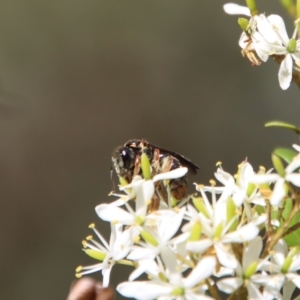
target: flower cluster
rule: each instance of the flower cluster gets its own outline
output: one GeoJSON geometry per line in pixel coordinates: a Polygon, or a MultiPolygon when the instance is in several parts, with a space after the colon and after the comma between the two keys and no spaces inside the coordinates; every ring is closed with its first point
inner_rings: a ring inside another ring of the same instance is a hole
{"type": "Polygon", "coordinates": [[[99,262],[94,265],[76,268],[77,277],[98,271],[102,271],[104,288],[109,285],[111,268],[116,264],[130,265],[133,269],[128,280],[117,285],[117,291],[124,296],[139,299],[204,299],[221,299],[219,295],[221,291],[231,295],[231,299],[292,299],[292,294],[295,288],[300,288],[300,248],[293,234],[300,235],[298,223],[300,198],[296,188],[300,186],[300,174],[298,170],[300,166],[300,146],[294,146],[295,150],[279,150],[272,156],[275,172],[271,170],[267,172],[262,167],[255,173],[249,162],[245,161],[241,163],[235,176],[225,172],[219,163],[215,176],[220,185],[213,179],[208,186],[196,184],[197,193],[173,206],[172,201],[161,201],[156,211],[148,209],[156,192],[156,183],[162,181],[167,188],[170,179],[179,178],[186,174],[187,168],[181,167],[169,172],[159,174],[148,180],[136,175],[130,184],[119,188],[123,194],[114,194],[118,199],[108,204],[101,204],[96,207],[96,212],[100,219],[111,223],[111,235],[108,243],[96,229],[94,225],[90,226],[99,241],[90,236],[83,242],[84,252],[99,262]],[[143,274],[147,274],[148,280],[138,279],[143,274]],[[284,160],[289,162],[284,166],[284,160]]]}
{"type": "Polygon", "coordinates": [[[266,62],[270,56],[280,63],[278,76],[280,87],[284,90],[288,89],[293,78],[293,77],[298,77],[300,64],[300,39],[298,38],[299,28],[299,18],[295,22],[295,26],[294,33],[290,39],[288,35],[285,26],[284,20],[278,15],[273,15],[265,16],[265,14],[258,14],[256,8],[251,11],[248,7],[241,6],[233,3],[224,4],[224,9],[226,13],[236,15],[244,15],[250,18],[249,19],[239,18],[238,22],[243,31],[239,41],[243,56],[245,56],[250,60],[253,65],[259,65],[263,62],[266,62]]]}

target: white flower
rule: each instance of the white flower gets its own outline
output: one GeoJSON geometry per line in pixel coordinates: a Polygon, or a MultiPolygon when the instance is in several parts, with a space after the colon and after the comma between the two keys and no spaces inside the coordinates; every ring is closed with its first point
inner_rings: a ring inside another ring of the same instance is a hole
{"type": "Polygon", "coordinates": [[[176,241],[171,240],[178,230],[181,225],[185,211],[185,206],[177,212],[168,210],[161,210],[154,213],[150,215],[148,215],[148,219],[153,221],[150,221],[151,227],[144,227],[144,232],[146,232],[148,236],[144,236],[145,242],[139,242],[139,246],[133,246],[128,258],[132,260],[153,259],[163,251],[165,247],[169,247],[171,244],[174,248],[174,244],[181,242],[189,236],[186,233],[176,237],[176,241]],[[147,237],[150,237],[148,242],[147,237]]]}
{"type": "Polygon", "coordinates": [[[181,273],[174,271],[166,270],[165,274],[167,275],[168,281],[163,281],[158,277],[150,281],[146,281],[124,282],[118,285],[117,291],[124,296],[142,300],[162,299],[166,300],[170,299],[203,300],[212,300],[213,298],[204,295],[207,288],[203,281],[212,275],[216,262],[215,257],[207,256],[201,260],[186,278],[182,277],[181,273]]]}
{"type": "Polygon", "coordinates": [[[293,60],[298,67],[300,64],[300,41],[295,39],[298,31],[298,22],[296,25],[293,35],[291,39],[289,39],[285,26],[283,19],[277,15],[271,15],[267,18],[269,22],[277,34],[280,41],[282,45],[273,45],[272,54],[279,55],[284,55],[285,57],[281,62],[278,75],[280,87],[285,90],[289,87],[292,79],[293,67],[293,60]]]}
{"type": "Polygon", "coordinates": [[[271,205],[275,206],[279,205],[281,201],[284,197],[286,193],[285,188],[285,181],[290,182],[294,185],[300,187],[300,173],[292,173],[300,167],[300,153],[294,157],[292,161],[285,169],[285,175],[281,176],[278,174],[273,173],[259,174],[254,174],[249,180],[254,183],[260,184],[265,183],[270,183],[275,182],[272,194],[270,200],[271,205]]]}
{"type": "MultiPolygon", "coordinates": [[[[229,222],[227,221],[226,208],[227,200],[232,195],[228,192],[232,189],[232,182],[230,181],[228,190],[226,186],[217,203],[215,199],[214,187],[211,187],[213,201],[213,205],[210,204],[202,187],[198,185],[198,190],[200,191],[207,209],[207,216],[205,216],[201,213],[199,213],[199,219],[202,226],[202,233],[203,235],[199,241],[192,241],[188,242],[186,247],[189,251],[197,253],[205,253],[211,246],[215,249],[219,262],[225,267],[235,269],[238,264],[237,260],[231,248],[231,243],[242,243],[255,238],[259,234],[259,229],[253,223],[249,223],[243,226],[239,226],[235,231],[230,232],[229,230],[232,224],[235,219],[233,219],[229,222]]],[[[192,220],[192,221],[196,219],[195,215],[192,220]]]]}
{"type": "Polygon", "coordinates": [[[246,286],[248,293],[248,299],[264,300],[263,296],[259,289],[259,285],[256,281],[261,280],[261,275],[257,275],[256,273],[262,266],[264,262],[258,260],[262,249],[262,241],[261,237],[256,237],[254,240],[250,241],[248,247],[245,247],[243,253],[242,264],[241,266],[239,262],[236,271],[236,277],[230,277],[219,280],[217,283],[218,288],[222,291],[228,294],[232,294],[240,287],[244,284],[246,286]]]}
{"type": "MultiPolygon", "coordinates": [[[[98,205],[95,209],[97,214],[102,220],[116,223],[118,222],[124,225],[130,225],[131,227],[129,229],[133,240],[143,229],[143,225],[147,225],[148,215],[148,205],[150,204],[154,194],[155,189],[154,182],[161,180],[178,178],[183,176],[187,173],[188,169],[184,167],[178,168],[169,172],[159,174],[155,176],[150,180],[144,180],[139,176],[135,176],[131,184],[121,187],[121,189],[126,190],[131,189],[132,193],[131,197],[135,197],[135,210],[133,210],[129,204],[125,200],[124,203],[127,210],[121,208],[114,203],[108,204],[102,204],[98,205]]],[[[119,205],[120,200],[117,200],[119,205]]]]}
{"type": "Polygon", "coordinates": [[[278,43],[278,37],[269,23],[265,15],[263,14],[251,16],[250,11],[248,7],[242,6],[232,3],[228,3],[223,6],[226,13],[233,15],[245,15],[250,17],[248,26],[246,30],[242,34],[239,40],[239,45],[242,49],[242,54],[248,58],[254,65],[259,65],[260,63],[253,54],[253,50],[257,55],[261,61],[265,62],[268,60],[270,51],[272,50],[272,46],[274,43],[278,43]]]}
{"type": "MultiPolygon", "coordinates": [[[[294,285],[293,289],[291,285],[289,287],[292,291],[295,287],[300,288],[300,275],[297,274],[297,272],[300,268],[300,256],[299,249],[293,248],[289,251],[285,242],[282,238],[273,248],[274,253],[271,258],[271,262],[266,263],[263,267],[263,270],[267,271],[271,274],[268,279],[265,285],[266,287],[264,293],[270,295],[270,299],[277,297],[279,292],[284,284],[291,281],[294,285]]],[[[284,292],[287,293],[287,291],[284,292]]]]}
{"type": "Polygon", "coordinates": [[[111,270],[116,261],[122,259],[129,253],[130,249],[130,239],[128,234],[126,231],[122,231],[122,224],[111,225],[111,233],[109,245],[105,240],[99,232],[95,229],[93,224],[89,227],[92,228],[100,240],[101,244],[90,237],[87,238],[88,242],[86,241],[83,242],[84,247],[84,251],[93,258],[104,262],[102,262],[94,265],[82,267],[81,266],[76,269],[76,276],[78,277],[102,270],[103,280],[103,287],[108,287],[109,283],[110,276],[111,270]]]}

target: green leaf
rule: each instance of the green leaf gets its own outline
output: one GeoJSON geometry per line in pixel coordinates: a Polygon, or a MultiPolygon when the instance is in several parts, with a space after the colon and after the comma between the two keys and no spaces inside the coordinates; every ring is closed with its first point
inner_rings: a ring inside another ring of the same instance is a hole
{"type": "Polygon", "coordinates": [[[250,10],[252,16],[257,15],[258,13],[257,7],[256,5],[256,1],[254,0],[246,0],[246,3],[248,7],[250,10]]]}
{"type": "Polygon", "coordinates": [[[278,127],[291,130],[297,133],[298,134],[300,134],[300,128],[292,124],[280,121],[270,121],[265,124],[265,127],[278,127]]]}
{"type": "MultiPolygon", "coordinates": [[[[299,228],[288,235],[284,237],[285,242],[287,243],[288,247],[299,246],[300,242],[300,228],[299,228]]],[[[290,198],[285,201],[285,206],[282,215],[283,219],[280,221],[281,225],[285,222],[283,221],[286,220],[289,216],[293,207],[293,202],[290,198]]],[[[288,227],[289,228],[293,226],[298,223],[299,223],[300,217],[300,211],[298,211],[292,220],[288,227]]]]}
{"type": "Polygon", "coordinates": [[[278,174],[283,177],[285,176],[285,169],[281,159],[279,156],[273,153],[272,153],[271,157],[272,159],[273,165],[278,174]]]}
{"type": "Polygon", "coordinates": [[[277,148],[273,151],[273,155],[274,154],[278,156],[282,159],[287,163],[290,163],[292,160],[297,154],[297,152],[293,149],[287,148],[281,147],[283,148],[277,148]]]}

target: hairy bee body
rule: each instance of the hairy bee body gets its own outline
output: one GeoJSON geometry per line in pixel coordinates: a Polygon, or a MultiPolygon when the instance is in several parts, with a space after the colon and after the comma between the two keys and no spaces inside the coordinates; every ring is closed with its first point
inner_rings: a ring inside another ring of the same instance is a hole
{"type": "MultiPolygon", "coordinates": [[[[114,168],[118,176],[124,178],[129,183],[131,182],[134,176],[138,175],[142,176],[142,171],[140,165],[141,156],[144,152],[147,156],[151,165],[151,170],[152,176],[182,167],[187,167],[191,173],[196,174],[199,167],[189,159],[175,152],[164,149],[153,145],[144,140],[130,140],[123,145],[119,147],[113,152],[112,161],[114,168]]],[[[168,185],[172,196],[178,201],[182,200],[186,196],[188,184],[187,176],[186,175],[182,177],[170,180],[168,185]]],[[[157,192],[166,199],[167,195],[161,183],[159,183],[156,187],[157,192]]]]}

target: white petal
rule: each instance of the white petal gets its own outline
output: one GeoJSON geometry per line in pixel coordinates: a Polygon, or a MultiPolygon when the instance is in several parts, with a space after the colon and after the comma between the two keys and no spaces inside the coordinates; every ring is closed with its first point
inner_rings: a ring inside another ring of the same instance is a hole
{"type": "MultiPolygon", "coordinates": [[[[256,42],[253,41],[253,46],[259,58],[264,62],[266,62],[267,61],[269,57],[269,52],[271,51],[271,47],[262,37],[258,42],[254,41],[256,42]]],[[[253,34],[253,36],[257,36],[260,34],[257,32],[253,34]]]]}
{"type": "Polygon", "coordinates": [[[113,256],[114,260],[119,260],[124,258],[129,252],[133,243],[133,240],[131,239],[130,232],[129,230],[124,230],[126,231],[122,232],[121,236],[117,238],[113,246],[113,256]]]}
{"type": "Polygon", "coordinates": [[[221,267],[214,271],[213,276],[215,276],[219,278],[221,277],[225,277],[229,276],[233,277],[235,274],[235,270],[228,268],[222,267],[221,265],[221,267]]]}
{"type": "Polygon", "coordinates": [[[144,273],[146,273],[155,277],[157,277],[160,271],[159,267],[157,265],[153,260],[146,259],[144,260],[140,260],[138,263],[138,267],[131,273],[129,277],[129,281],[133,281],[134,280],[144,273]]]}
{"type": "Polygon", "coordinates": [[[270,200],[270,204],[274,206],[280,205],[279,204],[285,195],[285,191],[284,184],[285,180],[282,178],[280,178],[275,184],[270,200]]]}
{"type": "Polygon", "coordinates": [[[241,35],[238,43],[241,48],[244,49],[246,48],[247,45],[248,47],[247,49],[249,50],[253,50],[253,44],[250,44],[251,48],[249,49],[249,36],[243,31],[241,35]]]}
{"type": "Polygon", "coordinates": [[[155,182],[161,180],[170,179],[174,179],[182,177],[188,172],[188,168],[184,167],[179,167],[181,168],[178,168],[168,172],[158,174],[153,177],[153,182],[155,182]]]}
{"type": "Polygon", "coordinates": [[[184,295],[185,299],[186,300],[213,300],[215,299],[209,296],[207,296],[203,294],[197,294],[192,292],[188,290],[187,292],[186,290],[185,297],[184,295]]]}
{"type": "Polygon", "coordinates": [[[202,253],[206,251],[209,247],[213,245],[213,243],[211,239],[205,239],[195,242],[188,242],[186,246],[186,249],[189,251],[197,253],[202,253]]]}
{"type": "Polygon", "coordinates": [[[216,265],[216,261],[215,257],[211,256],[207,256],[203,258],[202,258],[195,268],[192,271],[184,281],[184,287],[187,288],[191,288],[203,280],[211,276],[216,265]]]}
{"type": "MultiPolygon", "coordinates": [[[[171,273],[173,273],[175,278],[178,278],[178,273],[176,269],[177,264],[175,254],[171,251],[169,247],[164,245],[165,246],[160,247],[160,252],[162,260],[166,268],[171,273]]],[[[181,276],[179,277],[181,278],[181,276]]],[[[181,279],[179,280],[181,281],[181,279]]]]}
{"type": "Polygon", "coordinates": [[[278,15],[271,15],[267,17],[267,18],[269,22],[277,33],[285,45],[286,47],[289,41],[289,38],[286,31],[284,20],[278,15]]]}
{"type": "Polygon", "coordinates": [[[218,281],[217,284],[218,288],[222,291],[228,294],[231,294],[239,288],[243,283],[243,282],[242,278],[234,277],[232,278],[226,278],[218,281]]]}
{"type": "Polygon", "coordinates": [[[154,248],[146,248],[137,246],[133,246],[131,251],[127,258],[134,261],[137,261],[145,259],[154,259],[157,254],[158,250],[154,248]]]}
{"type": "Polygon", "coordinates": [[[110,276],[111,271],[113,266],[113,264],[110,264],[107,268],[103,268],[102,272],[103,278],[103,282],[102,284],[104,288],[108,287],[109,286],[110,276]]]}
{"type": "Polygon", "coordinates": [[[248,7],[239,5],[234,3],[228,3],[224,5],[223,6],[224,11],[228,14],[235,15],[242,15],[251,16],[250,11],[248,7]]]}
{"type": "Polygon", "coordinates": [[[281,44],[281,40],[278,36],[278,35],[275,31],[271,25],[269,21],[264,14],[260,14],[259,16],[255,16],[255,19],[257,23],[257,27],[259,32],[264,38],[267,41],[269,45],[274,43],[281,44]]]}
{"type": "Polygon", "coordinates": [[[96,207],[95,209],[97,214],[102,220],[112,222],[118,221],[123,224],[126,225],[131,225],[134,221],[134,217],[123,209],[122,209],[118,207],[112,206],[108,204],[102,204],[97,206],[96,207]]]}
{"type": "MultiPolygon", "coordinates": [[[[267,218],[267,215],[265,214],[263,215],[261,215],[252,217],[252,223],[257,226],[258,225],[262,224],[262,223],[266,222],[267,218]]],[[[255,203],[254,201],[253,203],[255,203]]]]}
{"type": "Polygon", "coordinates": [[[226,202],[231,195],[232,195],[235,183],[233,177],[230,177],[227,181],[225,187],[225,188],[222,193],[218,200],[218,204],[223,203],[227,204],[226,203],[226,202]]]}
{"type": "Polygon", "coordinates": [[[290,182],[294,185],[299,187],[300,185],[300,174],[294,173],[292,174],[287,174],[286,176],[286,180],[290,182]]]}
{"type": "Polygon", "coordinates": [[[155,188],[152,180],[147,180],[149,181],[145,181],[142,186],[143,196],[144,203],[143,204],[141,200],[141,206],[146,206],[145,203],[151,200],[154,194],[155,188]]]}
{"type": "Polygon", "coordinates": [[[240,172],[241,174],[241,179],[240,177],[241,185],[242,187],[246,188],[248,184],[248,180],[254,173],[252,165],[248,162],[244,163],[243,164],[240,172]]]}
{"type": "Polygon", "coordinates": [[[300,152],[300,145],[294,144],[292,145],[295,150],[299,152],[300,152]]]}
{"type": "Polygon", "coordinates": [[[249,282],[247,286],[248,294],[248,299],[251,300],[265,300],[263,296],[256,285],[250,282],[249,282]]]}
{"type": "Polygon", "coordinates": [[[240,189],[236,191],[233,194],[232,198],[234,202],[237,207],[241,206],[246,198],[246,191],[244,189],[240,189]]]}
{"type": "Polygon", "coordinates": [[[286,274],[286,277],[291,281],[298,287],[296,288],[300,288],[300,275],[299,275],[295,273],[290,273],[286,274]]]}
{"type": "Polygon", "coordinates": [[[158,297],[170,295],[172,291],[172,286],[170,286],[153,282],[149,281],[136,281],[132,282],[124,282],[118,285],[117,287],[117,291],[122,295],[129,298],[134,298],[142,300],[148,300],[157,299],[158,297]]]}
{"type": "MultiPolygon", "coordinates": [[[[285,300],[292,299],[292,295],[296,287],[295,286],[291,281],[288,281],[284,284],[283,289],[283,295],[285,300]]],[[[294,300],[296,300],[295,298],[294,300]]]]}
{"type": "Polygon", "coordinates": [[[280,87],[284,90],[288,89],[290,85],[292,78],[292,69],[293,65],[292,56],[289,54],[287,54],[283,61],[281,63],[279,70],[278,76],[280,87]]]}
{"type": "Polygon", "coordinates": [[[134,177],[131,183],[125,186],[120,186],[119,188],[122,192],[122,190],[131,189],[129,188],[135,189],[141,185],[141,184],[146,180],[142,179],[142,177],[138,175],[134,177]]]}
{"type": "Polygon", "coordinates": [[[254,283],[265,286],[268,286],[270,292],[272,289],[276,289],[277,291],[277,292],[281,289],[283,284],[285,280],[285,276],[282,274],[277,274],[271,275],[273,274],[268,274],[265,272],[264,272],[260,274],[255,274],[251,277],[251,281],[254,283]]]}
{"type": "Polygon", "coordinates": [[[182,222],[185,211],[185,207],[181,209],[179,213],[175,213],[172,215],[174,216],[161,218],[157,225],[158,234],[160,239],[165,242],[169,241],[175,234],[178,230],[182,222]]]}
{"type": "Polygon", "coordinates": [[[289,269],[290,272],[298,271],[300,268],[300,256],[299,254],[294,257],[293,258],[292,264],[291,265],[289,269]]]}
{"type": "Polygon", "coordinates": [[[262,240],[260,236],[256,237],[256,238],[249,242],[249,244],[244,250],[242,262],[243,268],[245,271],[247,268],[252,262],[257,261],[260,255],[262,248],[262,240]]]}
{"type": "Polygon", "coordinates": [[[285,260],[286,256],[288,252],[288,248],[284,240],[282,239],[280,239],[276,245],[274,247],[274,252],[273,258],[278,266],[281,268],[282,267],[285,260]]]}
{"type": "Polygon", "coordinates": [[[291,162],[286,168],[285,170],[288,174],[293,172],[296,169],[300,167],[300,154],[299,154],[295,156],[291,162]]]}
{"type": "MultiPolygon", "coordinates": [[[[291,54],[293,58],[299,67],[300,59],[300,55],[299,50],[300,50],[298,47],[296,51],[298,52],[291,53],[291,54]]],[[[300,45],[299,46],[300,48],[300,45]]]]}
{"type": "Polygon", "coordinates": [[[259,197],[251,199],[251,203],[262,206],[266,206],[266,202],[264,198],[262,197],[259,197]]]}
{"type": "Polygon", "coordinates": [[[254,174],[254,175],[249,177],[249,182],[254,183],[260,184],[273,182],[279,179],[281,177],[277,174],[273,173],[271,174],[254,174]]]}
{"type": "Polygon", "coordinates": [[[258,235],[259,231],[258,227],[256,226],[252,223],[249,223],[245,225],[236,230],[236,231],[226,234],[222,239],[223,242],[234,242],[241,243],[247,241],[249,241],[253,239],[258,235]]]}
{"type": "Polygon", "coordinates": [[[227,246],[226,247],[222,244],[220,243],[218,243],[214,245],[219,262],[225,267],[234,269],[237,268],[238,264],[238,262],[234,254],[231,249],[227,246]]]}
{"type": "Polygon", "coordinates": [[[231,174],[228,173],[219,168],[216,170],[218,171],[214,173],[214,174],[217,180],[221,182],[223,185],[227,185],[226,184],[230,179],[234,180],[231,174]]]}

